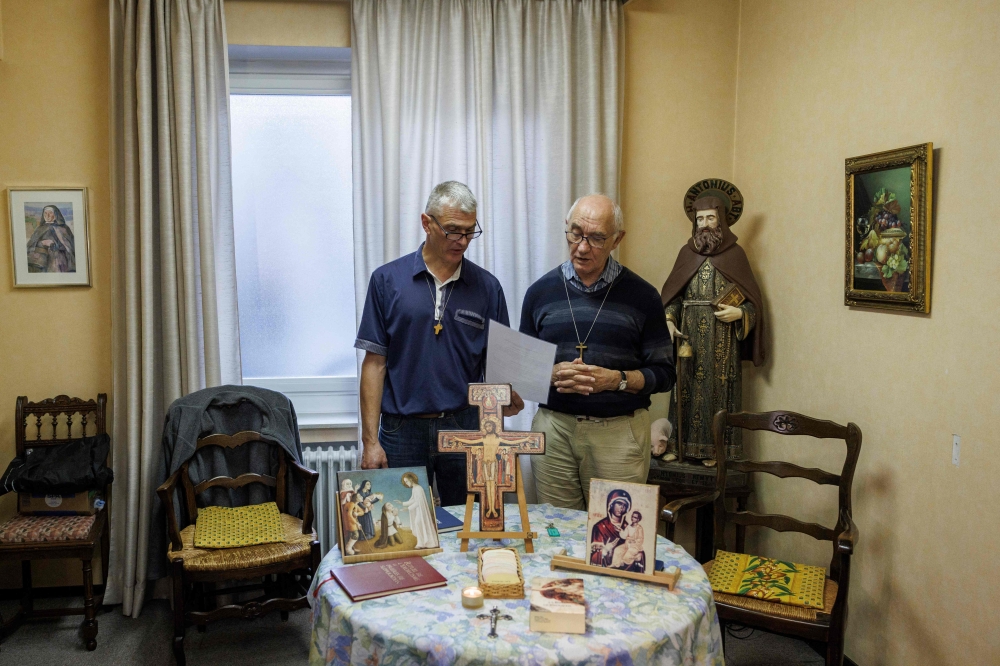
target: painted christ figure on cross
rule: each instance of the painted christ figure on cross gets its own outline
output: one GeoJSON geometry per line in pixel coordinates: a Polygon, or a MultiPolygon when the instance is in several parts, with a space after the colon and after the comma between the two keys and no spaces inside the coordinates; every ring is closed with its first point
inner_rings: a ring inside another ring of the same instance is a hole
{"type": "Polygon", "coordinates": [[[472,384],[469,390],[469,403],[479,405],[481,426],[479,431],[447,431],[439,433],[438,450],[442,452],[465,452],[467,457],[467,486],[470,493],[478,493],[480,497],[480,531],[504,531],[504,516],[503,493],[516,491],[517,480],[516,468],[517,462],[516,454],[544,454],[544,434],[528,432],[504,432],[503,427],[502,407],[510,402],[511,385],[472,384]]]}

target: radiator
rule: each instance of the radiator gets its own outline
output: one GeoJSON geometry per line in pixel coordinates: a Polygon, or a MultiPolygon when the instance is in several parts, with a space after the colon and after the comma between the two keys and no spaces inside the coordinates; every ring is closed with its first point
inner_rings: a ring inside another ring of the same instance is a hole
{"type": "Polygon", "coordinates": [[[337,531],[336,522],[338,518],[337,483],[336,473],[353,469],[357,454],[357,447],[341,448],[306,448],[303,452],[304,465],[321,474],[314,492],[314,505],[315,525],[322,553],[326,554],[337,542],[337,531]]]}

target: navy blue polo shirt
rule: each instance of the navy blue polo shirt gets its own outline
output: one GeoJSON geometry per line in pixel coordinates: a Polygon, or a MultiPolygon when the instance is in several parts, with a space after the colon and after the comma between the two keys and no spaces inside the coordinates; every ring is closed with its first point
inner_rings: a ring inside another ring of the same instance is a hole
{"type": "Polygon", "coordinates": [[[487,341],[487,327],[490,318],[509,326],[508,310],[502,287],[494,276],[468,259],[463,259],[460,278],[444,286],[441,304],[447,303],[441,322],[443,327],[439,335],[435,335],[434,279],[421,256],[422,244],[418,250],[380,267],[371,275],[355,348],[386,356],[386,372],[381,407],[382,413],[404,416],[455,411],[468,407],[468,383],[484,381],[487,341]]]}

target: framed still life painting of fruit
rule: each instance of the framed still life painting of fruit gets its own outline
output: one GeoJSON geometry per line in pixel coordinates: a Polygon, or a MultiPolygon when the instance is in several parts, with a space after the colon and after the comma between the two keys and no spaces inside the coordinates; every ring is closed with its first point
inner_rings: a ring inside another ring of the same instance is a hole
{"type": "Polygon", "coordinates": [[[930,311],[932,230],[931,197],[933,146],[927,143],[900,149],[846,159],[846,238],[845,305],[883,309],[904,310],[926,313],[930,311]]]}

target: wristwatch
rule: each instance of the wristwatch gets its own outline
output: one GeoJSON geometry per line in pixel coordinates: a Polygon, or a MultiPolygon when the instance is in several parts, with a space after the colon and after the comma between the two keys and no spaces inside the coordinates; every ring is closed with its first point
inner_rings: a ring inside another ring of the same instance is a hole
{"type": "Polygon", "coordinates": [[[627,387],[627,377],[625,371],[620,371],[621,375],[621,380],[618,386],[617,391],[624,391],[627,387]]]}

